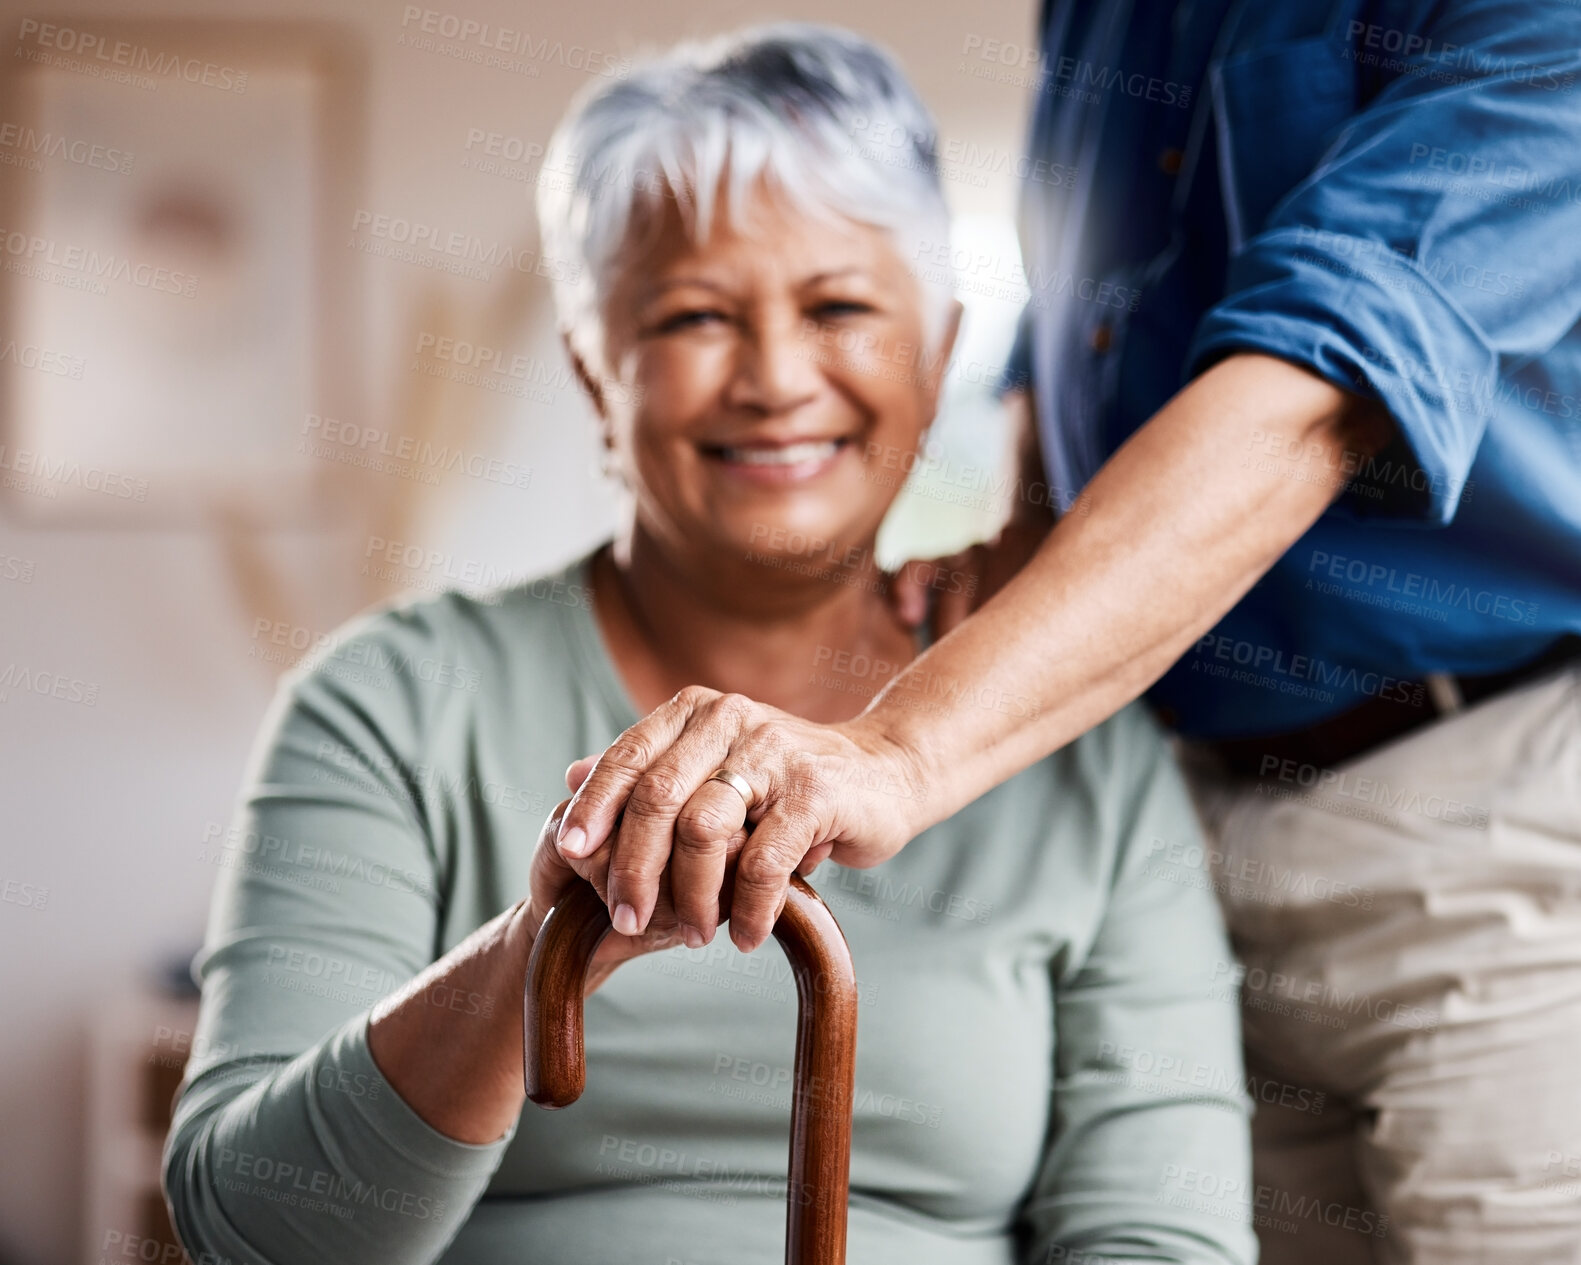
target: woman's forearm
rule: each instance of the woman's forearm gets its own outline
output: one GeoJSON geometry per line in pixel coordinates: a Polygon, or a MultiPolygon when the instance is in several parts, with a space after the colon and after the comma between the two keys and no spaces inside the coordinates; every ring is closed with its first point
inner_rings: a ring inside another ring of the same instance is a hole
{"type": "Polygon", "coordinates": [[[521,982],[533,940],[525,903],[498,916],[374,1009],[354,1017],[297,1058],[238,1059],[210,1070],[184,1091],[165,1150],[165,1185],[183,1241],[199,1260],[331,1260],[351,1265],[432,1262],[455,1235],[491,1179],[522,1104],[521,982]]]}
{"type": "Polygon", "coordinates": [[[1221,362],[1183,389],[1106,463],[1024,569],[979,611],[902,671],[854,724],[913,754],[920,797],[913,803],[916,831],[943,819],[1006,778],[1100,722],[1146,689],[1204,632],[1212,627],[1321,514],[1344,487],[1348,454],[1376,452],[1389,432],[1379,408],[1283,361],[1259,355],[1235,355],[1221,362]]]}
{"type": "Polygon", "coordinates": [[[526,900],[484,925],[376,1008],[368,1025],[369,1051],[381,1072],[404,1101],[431,1127],[457,1141],[480,1145],[501,1139],[518,1117],[524,1103],[522,1021],[521,1005],[527,965],[536,931],[526,900]]]}

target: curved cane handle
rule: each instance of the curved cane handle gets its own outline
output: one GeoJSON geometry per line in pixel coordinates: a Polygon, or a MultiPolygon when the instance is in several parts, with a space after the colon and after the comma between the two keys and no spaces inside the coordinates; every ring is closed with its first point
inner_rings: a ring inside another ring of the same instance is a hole
{"type": "Polygon", "coordinates": [[[529,960],[524,999],[524,1075],[527,1098],[544,1109],[559,1109],[577,1101],[585,1086],[583,1004],[587,971],[596,949],[612,928],[608,909],[591,884],[578,881],[561,901],[549,910],[536,936],[529,960]]]}
{"type": "MultiPolygon", "coordinates": [[[[786,1251],[786,1265],[844,1265],[845,1251],[858,992],[848,947],[834,916],[815,891],[798,876],[793,876],[785,908],[773,931],[791,965],[799,996],[790,1143],[786,1251]]],[[[530,957],[524,1001],[524,1072],[528,1098],[543,1108],[560,1108],[575,1102],[584,1089],[583,999],[588,963],[611,926],[606,906],[591,886],[580,882],[544,919],[530,957]]]]}

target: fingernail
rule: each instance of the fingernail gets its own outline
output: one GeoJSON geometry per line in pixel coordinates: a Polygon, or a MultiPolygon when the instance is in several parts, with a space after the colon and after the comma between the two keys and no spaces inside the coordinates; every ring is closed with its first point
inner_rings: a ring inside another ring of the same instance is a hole
{"type": "Polygon", "coordinates": [[[614,912],[612,923],[615,931],[626,936],[633,936],[638,934],[638,918],[634,908],[627,903],[620,903],[614,912]]]}
{"type": "Polygon", "coordinates": [[[586,849],[587,838],[586,833],[580,826],[573,826],[566,831],[562,822],[562,832],[558,839],[558,846],[564,854],[581,857],[586,849]]]}
{"type": "Polygon", "coordinates": [[[681,929],[682,938],[687,947],[694,950],[699,949],[706,943],[704,936],[700,930],[690,925],[682,924],[681,929]]]}

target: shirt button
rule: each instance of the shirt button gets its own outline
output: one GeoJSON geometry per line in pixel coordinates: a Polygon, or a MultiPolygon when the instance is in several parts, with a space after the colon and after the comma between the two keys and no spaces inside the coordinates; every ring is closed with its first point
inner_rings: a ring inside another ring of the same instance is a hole
{"type": "Polygon", "coordinates": [[[1096,326],[1091,335],[1091,345],[1095,351],[1101,354],[1108,352],[1112,344],[1113,338],[1111,324],[1105,320],[1096,326]]]}
{"type": "Polygon", "coordinates": [[[1183,151],[1174,147],[1167,147],[1161,151],[1158,157],[1158,166],[1165,173],[1172,176],[1177,175],[1181,169],[1184,157],[1183,151]]]}

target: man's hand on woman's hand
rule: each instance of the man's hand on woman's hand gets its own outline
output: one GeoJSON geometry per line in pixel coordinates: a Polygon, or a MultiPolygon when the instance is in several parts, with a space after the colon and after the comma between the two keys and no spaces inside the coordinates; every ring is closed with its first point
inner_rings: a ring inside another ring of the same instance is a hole
{"type": "Polygon", "coordinates": [[[624,935],[645,933],[658,913],[666,880],[683,941],[694,948],[707,942],[727,917],[736,947],[749,952],[768,938],[781,912],[792,873],[809,871],[827,857],[856,868],[875,865],[898,852],[915,832],[927,784],[917,758],[858,719],[833,726],[816,724],[740,696],[690,686],[626,731],[597,760],[579,760],[567,774],[575,793],[558,832],[559,856],[594,884],[612,909],[615,928],[624,935]],[[705,780],[720,767],[739,772],[751,784],[753,802],[750,813],[742,795],[725,782],[705,780]]]}
{"type": "MultiPolygon", "coordinates": [[[[749,952],[771,935],[793,873],[808,874],[827,858],[858,868],[876,865],[898,852],[927,819],[915,810],[926,788],[918,758],[886,740],[860,718],[842,725],[820,725],[737,696],[693,686],[625,732],[603,755],[574,762],[566,775],[573,806],[560,835],[558,859],[594,883],[611,908],[617,932],[646,936],[662,900],[672,899],[678,937],[693,948],[708,942],[727,918],[737,947],[749,952]],[[727,783],[704,781],[721,766],[739,772],[753,787],[752,809],[727,783]]],[[[929,618],[928,594],[937,593],[929,621],[934,639],[942,637],[1001,589],[1038,549],[1053,523],[1053,517],[1028,513],[1013,519],[995,538],[947,559],[909,562],[891,578],[891,599],[900,618],[914,627],[929,618]]]]}

